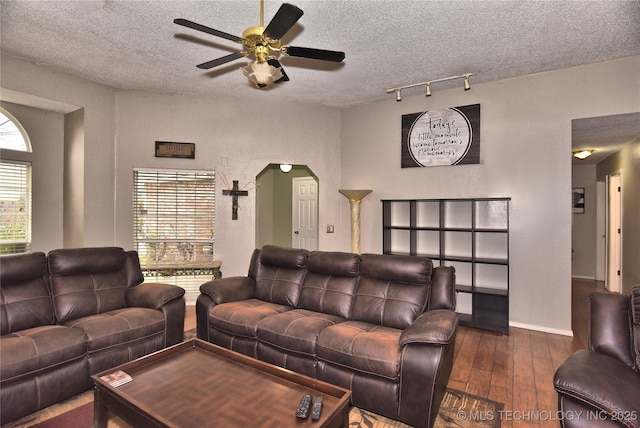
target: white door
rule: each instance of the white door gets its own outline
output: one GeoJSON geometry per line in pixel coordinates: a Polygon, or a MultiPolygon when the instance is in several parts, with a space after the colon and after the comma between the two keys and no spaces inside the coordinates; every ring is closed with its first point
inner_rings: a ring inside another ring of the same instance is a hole
{"type": "Polygon", "coordinates": [[[318,206],[318,185],[316,180],[311,177],[297,177],[293,178],[292,225],[292,239],[293,247],[305,249],[312,251],[317,250],[318,230],[317,208],[318,206]]]}
{"type": "Polygon", "coordinates": [[[607,233],[606,230],[606,222],[607,216],[606,212],[607,208],[606,197],[607,194],[605,182],[596,182],[596,264],[596,281],[606,282],[606,242],[607,233]]]}
{"type": "Polygon", "coordinates": [[[606,288],[612,292],[621,292],[621,273],[622,267],[621,263],[622,257],[621,229],[622,225],[621,194],[621,175],[619,174],[608,176],[608,200],[607,255],[607,277],[606,288]]]}

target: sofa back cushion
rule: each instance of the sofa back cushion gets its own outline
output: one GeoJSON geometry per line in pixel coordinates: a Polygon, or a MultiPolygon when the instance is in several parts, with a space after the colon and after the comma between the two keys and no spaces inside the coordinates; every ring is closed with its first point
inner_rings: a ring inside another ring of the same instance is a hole
{"type": "Polygon", "coordinates": [[[340,316],[347,319],[350,315],[359,275],[360,258],[357,254],[334,252],[322,252],[316,251],[309,254],[306,264],[308,271],[303,283],[298,308],[306,309],[327,314],[340,316]]]}
{"type": "Polygon", "coordinates": [[[424,257],[410,256],[362,254],[360,267],[361,276],[357,289],[351,316],[352,320],[361,321],[398,329],[403,329],[410,325],[426,308],[430,291],[430,283],[433,266],[431,260],[424,257]]]}
{"type": "Polygon", "coordinates": [[[632,346],[635,358],[634,369],[640,374],[640,285],[637,285],[632,288],[630,298],[631,314],[632,342],[632,346]]]}
{"type": "Polygon", "coordinates": [[[125,294],[129,285],[128,281],[135,276],[127,275],[126,269],[127,263],[127,255],[123,249],[114,247],[62,249],[51,251],[48,255],[48,261],[53,302],[56,317],[58,321],[62,322],[126,307],[125,294]]]}
{"type": "Polygon", "coordinates": [[[53,324],[54,316],[50,293],[46,280],[47,268],[45,253],[40,252],[5,256],[0,259],[0,332],[3,335],[34,327],[53,324]]]}
{"type": "Polygon", "coordinates": [[[302,249],[286,248],[268,245],[263,247],[260,253],[260,262],[256,274],[256,298],[268,302],[295,307],[299,298],[301,285],[306,274],[306,269],[305,265],[309,251],[302,249]]]}

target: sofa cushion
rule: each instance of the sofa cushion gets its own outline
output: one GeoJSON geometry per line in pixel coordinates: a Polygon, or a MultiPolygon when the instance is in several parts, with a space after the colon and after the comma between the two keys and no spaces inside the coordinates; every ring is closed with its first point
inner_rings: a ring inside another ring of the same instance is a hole
{"type": "Polygon", "coordinates": [[[335,315],[344,318],[349,318],[356,287],[358,282],[359,268],[359,255],[350,253],[311,252],[307,260],[307,274],[303,282],[298,307],[303,309],[335,315]]]}
{"type": "Polygon", "coordinates": [[[82,359],[86,355],[87,347],[84,332],[59,325],[48,325],[28,329],[3,336],[0,340],[0,365],[1,369],[0,376],[3,382],[17,379],[23,376],[33,377],[36,373],[46,371],[52,368],[77,359],[82,359]]]}
{"type": "Polygon", "coordinates": [[[271,303],[256,299],[242,300],[244,301],[230,302],[214,306],[209,309],[208,316],[208,321],[211,326],[230,335],[234,335],[256,339],[258,324],[267,317],[294,309],[289,306],[271,303]]]}
{"type": "Polygon", "coordinates": [[[65,322],[65,325],[83,332],[87,339],[87,349],[89,353],[102,350],[109,347],[121,345],[142,338],[164,333],[165,325],[165,320],[161,311],[145,308],[126,308],[80,318],[65,322]]]}
{"type": "Polygon", "coordinates": [[[46,281],[47,267],[45,254],[40,252],[26,254],[3,256],[0,272],[0,334],[4,335],[39,326],[54,324],[54,316],[50,293],[46,281]]]}
{"type": "Polygon", "coordinates": [[[289,352],[297,353],[315,357],[316,353],[316,343],[318,335],[323,329],[346,320],[342,317],[301,309],[296,309],[268,317],[261,321],[258,326],[257,337],[262,342],[289,352]]]}
{"type": "Polygon", "coordinates": [[[361,256],[361,276],[358,286],[350,319],[398,329],[403,329],[410,325],[425,310],[428,300],[432,268],[432,263],[430,259],[413,256],[399,256],[366,254],[361,256]]]}
{"type": "Polygon", "coordinates": [[[125,295],[128,284],[128,279],[125,268],[127,261],[127,256],[121,248],[111,247],[97,248],[63,249],[51,251],[48,255],[50,278],[55,315],[58,321],[63,322],[126,307],[125,295]]]}
{"type": "Polygon", "coordinates": [[[401,348],[399,344],[400,330],[357,321],[349,321],[324,328],[318,336],[316,350],[318,359],[353,370],[390,379],[397,379],[399,375],[401,348]]]}
{"type": "Polygon", "coordinates": [[[634,368],[636,372],[640,374],[640,285],[637,285],[632,288],[631,292],[630,301],[632,329],[632,334],[631,338],[633,351],[635,355],[635,363],[634,368]]]}
{"type": "Polygon", "coordinates": [[[293,306],[297,304],[300,292],[300,288],[306,273],[305,263],[308,255],[308,251],[300,249],[284,248],[272,246],[264,246],[260,254],[260,264],[256,274],[256,298],[264,301],[282,305],[293,306]]]}

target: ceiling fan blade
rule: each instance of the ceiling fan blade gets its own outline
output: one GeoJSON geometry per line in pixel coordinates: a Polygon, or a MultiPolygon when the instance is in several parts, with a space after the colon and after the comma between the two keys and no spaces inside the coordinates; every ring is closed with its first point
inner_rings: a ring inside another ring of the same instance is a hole
{"type": "Polygon", "coordinates": [[[197,65],[197,68],[204,69],[210,69],[215,67],[232,61],[246,56],[246,53],[242,52],[236,52],[226,56],[216,59],[197,65]]]}
{"type": "Polygon", "coordinates": [[[345,53],[343,52],[327,50],[308,48],[304,47],[286,46],[285,51],[286,55],[295,57],[299,57],[335,62],[342,62],[345,57],[345,53]]]}
{"type": "Polygon", "coordinates": [[[229,34],[188,20],[180,18],[174,19],[174,23],[180,25],[199,31],[214,35],[229,40],[239,43],[243,43],[243,38],[229,34]]]}
{"type": "Polygon", "coordinates": [[[274,67],[279,69],[282,74],[282,77],[273,83],[279,83],[287,81],[289,81],[289,79],[282,66],[278,60],[272,58],[267,61],[268,64],[274,67]]]}
{"type": "Polygon", "coordinates": [[[300,18],[303,14],[303,11],[296,6],[287,3],[283,3],[263,32],[263,34],[272,39],[279,39],[286,34],[286,33],[300,18]]]}

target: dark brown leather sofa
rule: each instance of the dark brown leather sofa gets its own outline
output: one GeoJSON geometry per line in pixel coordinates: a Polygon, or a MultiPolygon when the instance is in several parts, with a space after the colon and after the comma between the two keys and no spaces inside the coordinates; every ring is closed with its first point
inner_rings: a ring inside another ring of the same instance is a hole
{"type": "Polygon", "coordinates": [[[204,283],[196,305],[198,337],[244,354],[351,390],[353,405],[417,427],[429,427],[433,424],[451,372],[458,319],[455,311],[455,270],[451,267],[433,267],[431,259],[420,257],[324,252],[266,246],[254,251],[247,276],[225,278],[204,283]]]}
{"type": "Polygon", "coordinates": [[[596,293],[589,296],[590,313],[589,328],[589,350],[580,350],[571,355],[558,369],[554,378],[554,385],[559,397],[559,412],[562,417],[561,425],[565,427],[640,427],[640,286],[635,286],[630,296],[610,293],[596,293]]]}
{"type": "Polygon", "coordinates": [[[183,340],[185,305],[183,289],[172,285],[155,283],[144,283],[137,253],[113,247],[53,250],[47,255],[41,252],[0,257],[0,419],[3,424],[75,395],[92,387],[90,376],[97,373],[179,342],[183,340]]]}

